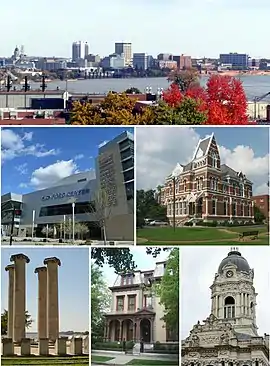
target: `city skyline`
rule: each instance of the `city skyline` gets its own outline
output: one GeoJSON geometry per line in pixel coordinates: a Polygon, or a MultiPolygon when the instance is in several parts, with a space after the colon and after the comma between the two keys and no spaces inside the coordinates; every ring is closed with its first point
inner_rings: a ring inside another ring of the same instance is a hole
{"type": "MultiPolygon", "coordinates": [[[[95,54],[106,55],[114,52],[114,42],[132,42],[133,52],[146,52],[153,55],[164,52],[192,55],[192,57],[217,57],[220,52],[231,52],[246,53],[253,57],[270,57],[270,52],[264,49],[268,39],[267,24],[270,5],[269,0],[258,0],[257,2],[240,0],[236,3],[231,0],[221,0],[217,1],[209,0],[202,1],[192,0],[188,3],[174,0],[165,3],[160,1],[147,3],[140,0],[133,4],[130,0],[124,4],[119,0],[112,3],[107,0],[101,4],[96,4],[95,7],[83,0],[80,5],[84,10],[76,20],[73,9],[67,7],[63,8],[62,4],[49,1],[48,6],[52,5],[54,10],[50,15],[50,24],[59,23],[59,14],[63,15],[66,23],[61,26],[62,32],[56,33],[54,27],[48,27],[47,21],[42,22],[42,15],[33,0],[27,0],[27,6],[16,0],[12,4],[12,9],[8,2],[3,4],[3,13],[9,14],[15,5],[17,10],[13,16],[16,24],[16,28],[25,30],[19,35],[15,28],[5,35],[5,43],[0,45],[0,56],[9,55],[14,46],[24,44],[27,55],[43,55],[65,57],[71,57],[71,45],[73,41],[86,39],[89,44],[89,52],[95,54]],[[134,21],[134,14],[140,16],[140,33],[137,27],[130,26],[134,21]],[[109,33],[105,27],[99,27],[100,23],[111,24],[111,19],[114,19],[113,28],[109,33]],[[198,34],[203,35],[198,43],[198,34]],[[179,21],[179,17],[188,21],[179,21]],[[32,25],[27,27],[27,22],[32,25]],[[31,8],[31,12],[25,10],[31,8]],[[171,37],[172,32],[176,35],[171,37]],[[89,12],[91,16],[89,23],[89,12]],[[243,32],[238,31],[245,28],[243,32]],[[73,24],[72,29],[69,24],[73,24]],[[255,38],[257,42],[252,42],[255,38]],[[28,40],[27,45],[24,40],[28,40]]],[[[2,27],[10,27],[9,17],[4,17],[2,27]]]]}

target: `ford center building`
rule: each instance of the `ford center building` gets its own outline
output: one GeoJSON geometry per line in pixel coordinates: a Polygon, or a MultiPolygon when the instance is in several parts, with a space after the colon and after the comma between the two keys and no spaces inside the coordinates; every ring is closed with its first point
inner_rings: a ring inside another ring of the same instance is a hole
{"type": "MultiPolygon", "coordinates": [[[[99,154],[96,160],[96,171],[82,172],[65,178],[45,189],[22,195],[11,193],[3,194],[1,200],[2,230],[2,235],[10,235],[13,213],[15,209],[14,226],[13,234],[23,237],[32,235],[33,220],[34,218],[35,237],[44,237],[44,227],[48,226],[56,231],[56,227],[72,222],[72,204],[75,203],[75,223],[84,223],[88,228],[88,233],[84,237],[98,240],[102,238],[102,221],[105,221],[107,240],[122,240],[129,241],[134,240],[134,143],[132,134],[125,132],[99,149],[99,154]]],[[[57,232],[56,236],[61,237],[61,233],[57,232]]]]}

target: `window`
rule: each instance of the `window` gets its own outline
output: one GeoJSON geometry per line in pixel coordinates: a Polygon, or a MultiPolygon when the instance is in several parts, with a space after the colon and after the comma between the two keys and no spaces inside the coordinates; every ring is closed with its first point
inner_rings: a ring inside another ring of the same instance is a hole
{"type": "Polygon", "coordinates": [[[214,179],[213,185],[214,183],[214,188],[213,188],[216,192],[218,189],[218,180],[216,179],[214,179]]]}
{"type": "Polygon", "coordinates": [[[117,296],[116,301],[117,301],[116,304],[116,311],[123,311],[124,309],[124,296],[117,296]]]}
{"type": "Polygon", "coordinates": [[[223,188],[223,193],[227,193],[227,187],[224,183],[223,188]]]}
{"type": "Polygon", "coordinates": [[[248,208],[248,216],[251,216],[251,207],[249,203],[248,208]]]}
{"type": "Polygon", "coordinates": [[[183,201],[183,215],[186,215],[187,213],[187,205],[186,201],[183,201]]]}
{"type": "Polygon", "coordinates": [[[130,169],[132,170],[125,171],[123,175],[124,175],[124,182],[128,182],[129,181],[134,180],[134,169],[130,169]]]}
{"type": "Polygon", "coordinates": [[[203,178],[200,178],[200,182],[199,189],[202,190],[203,188],[203,178]]]}
{"type": "MultiPolygon", "coordinates": [[[[70,203],[71,204],[66,204],[41,207],[39,215],[39,217],[53,216],[62,215],[60,216],[68,215],[72,215],[72,204],[70,203]]],[[[95,202],[80,202],[75,204],[75,215],[78,214],[83,214],[88,213],[95,212],[95,202]]]]}
{"type": "Polygon", "coordinates": [[[224,314],[224,318],[229,319],[234,318],[235,316],[235,301],[233,297],[229,296],[225,299],[224,314]]]}
{"type": "Polygon", "coordinates": [[[126,160],[122,162],[122,168],[124,172],[126,170],[134,167],[134,160],[132,156],[131,159],[126,160]]]}
{"type": "Polygon", "coordinates": [[[119,143],[119,149],[122,150],[123,150],[131,146],[133,142],[134,141],[129,140],[131,139],[127,139],[122,141],[119,143]]]}
{"type": "Polygon", "coordinates": [[[210,178],[210,189],[213,190],[214,190],[214,179],[212,178],[210,178]]]}
{"type": "Polygon", "coordinates": [[[232,206],[232,216],[236,216],[237,215],[236,208],[236,203],[233,203],[232,206]]]}
{"type": "Polygon", "coordinates": [[[196,179],[196,189],[199,190],[200,188],[200,183],[199,179],[196,179]]]}
{"type": "Polygon", "coordinates": [[[130,200],[134,198],[134,182],[129,182],[125,184],[126,192],[127,200],[130,200]]]}
{"type": "Polygon", "coordinates": [[[183,184],[184,182],[184,191],[185,193],[187,189],[186,184],[186,180],[184,180],[183,184]]]}
{"type": "Polygon", "coordinates": [[[217,201],[216,200],[212,200],[212,214],[215,215],[217,214],[216,209],[217,211],[217,201]]]}
{"type": "Polygon", "coordinates": [[[121,156],[121,160],[127,159],[128,158],[132,158],[133,156],[133,154],[130,148],[127,149],[123,151],[122,150],[120,154],[121,156]]]}
{"type": "Polygon", "coordinates": [[[244,216],[244,204],[242,204],[240,205],[241,209],[241,213],[240,216],[244,216]]]}
{"type": "Polygon", "coordinates": [[[233,187],[233,195],[236,195],[236,187],[234,183],[232,189],[233,187]]]}
{"type": "Polygon", "coordinates": [[[243,184],[240,185],[239,194],[242,198],[243,197],[245,196],[244,193],[244,188],[243,184]]]}
{"type": "Polygon", "coordinates": [[[147,308],[152,308],[152,296],[150,295],[144,295],[144,307],[147,308]]]}
{"type": "Polygon", "coordinates": [[[128,295],[128,311],[135,311],[136,303],[135,305],[136,301],[136,295],[128,295]]]}
{"type": "Polygon", "coordinates": [[[228,202],[226,201],[224,201],[224,215],[226,215],[227,217],[228,213],[228,202]]]}

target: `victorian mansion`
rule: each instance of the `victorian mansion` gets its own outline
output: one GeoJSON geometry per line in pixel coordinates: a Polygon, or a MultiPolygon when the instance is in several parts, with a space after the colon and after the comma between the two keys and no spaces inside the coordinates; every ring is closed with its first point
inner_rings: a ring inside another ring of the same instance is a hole
{"type": "Polygon", "coordinates": [[[253,211],[252,192],[252,182],[241,172],[237,172],[225,164],[221,164],[219,152],[215,139],[214,134],[200,140],[196,148],[192,161],[185,165],[177,164],[171,175],[167,177],[166,181],[160,192],[160,200],[161,204],[167,207],[167,216],[172,224],[174,215],[176,225],[181,225],[187,221],[201,220],[208,221],[227,221],[231,222],[236,221],[242,222],[249,221],[253,221],[254,217],[253,211]]]}

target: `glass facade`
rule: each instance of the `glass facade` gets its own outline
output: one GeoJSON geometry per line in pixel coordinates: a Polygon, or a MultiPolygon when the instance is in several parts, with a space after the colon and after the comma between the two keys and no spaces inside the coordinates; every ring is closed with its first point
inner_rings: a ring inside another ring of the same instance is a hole
{"type": "MultiPolygon", "coordinates": [[[[41,208],[39,213],[39,217],[49,216],[72,215],[72,205],[71,203],[69,204],[56,205],[50,206],[46,206],[41,208]]],[[[75,215],[78,214],[92,213],[95,212],[95,202],[90,202],[92,203],[86,202],[75,203],[75,215]]]]}

